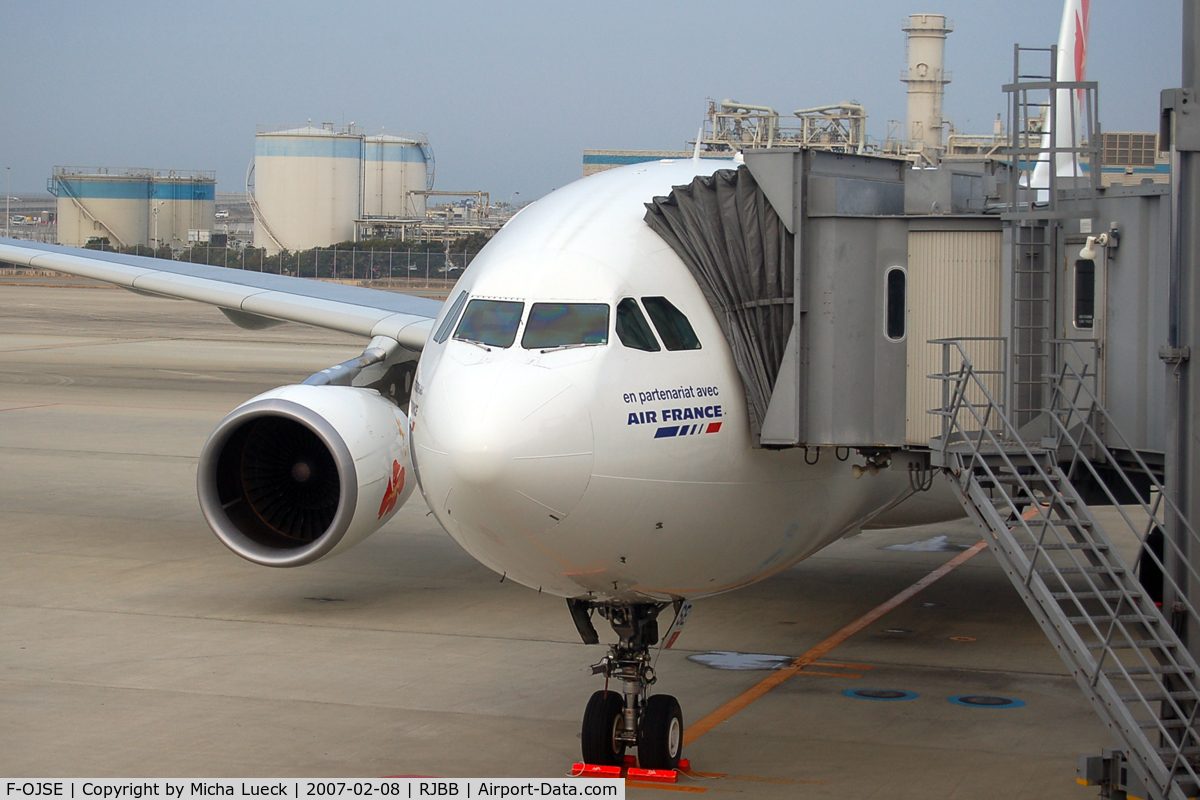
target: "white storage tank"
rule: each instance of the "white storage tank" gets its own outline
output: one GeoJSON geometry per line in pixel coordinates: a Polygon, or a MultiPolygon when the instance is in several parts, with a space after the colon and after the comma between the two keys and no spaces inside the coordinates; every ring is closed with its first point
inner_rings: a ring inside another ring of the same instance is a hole
{"type": "Polygon", "coordinates": [[[364,152],[364,190],[363,217],[423,217],[425,213],[425,196],[409,193],[429,189],[428,142],[422,138],[389,135],[385,133],[366,138],[364,152]]]}
{"type": "Polygon", "coordinates": [[[279,130],[258,130],[255,143],[253,207],[255,211],[254,244],[273,254],[283,249],[297,251],[353,239],[355,224],[361,209],[362,187],[361,179],[364,137],[352,128],[335,129],[330,123],[317,128],[310,125],[279,130]]]}
{"type": "Polygon", "coordinates": [[[156,172],[151,187],[149,230],[151,246],[168,247],[178,250],[199,242],[208,242],[214,225],[215,213],[215,172],[182,172],[173,170],[156,172]]]}
{"type": "Polygon", "coordinates": [[[104,168],[55,167],[48,189],[57,197],[58,229],[58,244],[82,248],[90,239],[107,239],[113,248],[149,244],[149,199],[151,194],[152,178],[150,170],[111,170],[104,168]]]}

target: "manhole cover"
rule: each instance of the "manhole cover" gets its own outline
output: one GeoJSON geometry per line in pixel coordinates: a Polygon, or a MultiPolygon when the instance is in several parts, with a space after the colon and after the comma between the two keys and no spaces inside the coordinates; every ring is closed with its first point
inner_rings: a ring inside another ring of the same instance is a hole
{"type": "Polygon", "coordinates": [[[875,689],[867,688],[865,689],[859,689],[845,690],[842,694],[856,699],[879,700],[911,700],[919,696],[915,693],[891,689],[875,689]]]}
{"type": "Polygon", "coordinates": [[[757,654],[726,651],[717,651],[687,656],[688,660],[695,662],[714,669],[739,671],[746,670],[774,670],[787,666],[792,663],[795,657],[785,655],[757,654]]]}
{"type": "Polygon", "coordinates": [[[995,708],[1010,708],[1021,707],[1026,704],[1019,699],[997,696],[972,695],[949,697],[950,702],[965,706],[995,708]]]}

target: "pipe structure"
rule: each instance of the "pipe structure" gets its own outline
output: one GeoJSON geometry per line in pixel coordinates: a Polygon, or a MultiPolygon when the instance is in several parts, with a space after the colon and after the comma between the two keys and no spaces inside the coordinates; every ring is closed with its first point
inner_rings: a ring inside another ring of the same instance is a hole
{"type": "Polygon", "coordinates": [[[801,116],[820,113],[821,114],[828,114],[832,112],[844,112],[849,115],[854,116],[861,116],[865,118],[866,114],[864,106],[851,103],[840,103],[837,104],[797,110],[792,113],[796,116],[801,116]]]}
{"type": "Polygon", "coordinates": [[[733,100],[725,99],[721,103],[722,112],[731,113],[735,113],[743,111],[750,112],[762,112],[777,117],[779,116],[778,112],[771,107],[743,104],[733,100]]]}

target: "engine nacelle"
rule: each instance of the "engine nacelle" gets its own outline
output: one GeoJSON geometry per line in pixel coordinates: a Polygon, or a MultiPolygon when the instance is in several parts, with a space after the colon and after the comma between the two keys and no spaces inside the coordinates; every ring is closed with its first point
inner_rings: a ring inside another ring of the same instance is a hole
{"type": "Polygon", "coordinates": [[[219,538],[238,555],[262,565],[280,567],[299,566],[347,549],[381,528],[413,493],[415,483],[408,444],[408,423],[404,412],[372,390],[340,386],[292,385],[266,392],[242,404],[221,422],[204,446],[198,466],[198,492],[203,515],[219,538]]]}

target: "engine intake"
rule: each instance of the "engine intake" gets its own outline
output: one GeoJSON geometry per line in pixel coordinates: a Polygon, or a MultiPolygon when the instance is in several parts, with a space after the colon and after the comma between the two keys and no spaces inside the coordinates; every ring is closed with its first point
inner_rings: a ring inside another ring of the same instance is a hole
{"type": "Polygon", "coordinates": [[[279,567],[304,565],[349,547],[379,529],[412,493],[411,468],[406,438],[407,420],[399,409],[372,390],[330,386],[288,386],[261,395],[240,406],[220,423],[203,448],[198,471],[198,492],[202,511],[217,536],[234,552],[256,563],[279,567]]]}

